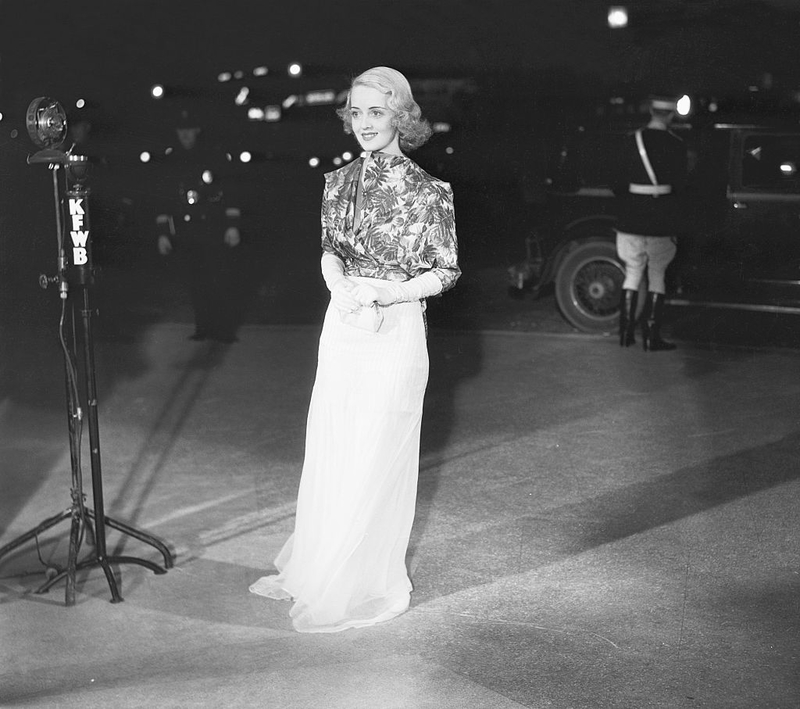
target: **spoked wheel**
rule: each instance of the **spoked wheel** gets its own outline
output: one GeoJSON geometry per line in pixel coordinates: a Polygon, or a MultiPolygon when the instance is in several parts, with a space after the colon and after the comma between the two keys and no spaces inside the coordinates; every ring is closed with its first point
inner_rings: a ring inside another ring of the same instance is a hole
{"type": "Polygon", "coordinates": [[[606,333],[616,330],[618,323],[620,298],[624,277],[624,268],[617,255],[614,243],[603,241],[582,242],[566,255],[558,269],[555,280],[555,294],[559,309],[567,321],[579,330],[588,333],[606,333]]]}

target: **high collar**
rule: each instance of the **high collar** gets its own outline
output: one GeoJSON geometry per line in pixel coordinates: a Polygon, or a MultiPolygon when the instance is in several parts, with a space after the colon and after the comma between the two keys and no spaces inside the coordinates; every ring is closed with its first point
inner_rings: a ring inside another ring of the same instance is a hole
{"type": "Polygon", "coordinates": [[[379,151],[364,151],[360,154],[362,158],[368,158],[380,161],[390,165],[409,160],[407,156],[403,154],[399,154],[387,153],[379,151]]]}

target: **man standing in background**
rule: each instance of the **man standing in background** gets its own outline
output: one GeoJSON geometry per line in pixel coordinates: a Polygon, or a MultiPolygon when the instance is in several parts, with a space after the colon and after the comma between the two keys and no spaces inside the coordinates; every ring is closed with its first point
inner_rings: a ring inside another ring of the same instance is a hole
{"type": "Polygon", "coordinates": [[[236,288],[233,252],[241,241],[240,229],[241,209],[226,202],[221,181],[230,161],[225,154],[216,152],[200,144],[201,126],[184,110],[176,130],[179,145],[166,153],[162,182],[156,186],[160,206],[156,220],[159,252],[164,256],[175,255],[185,272],[195,318],[195,329],[190,339],[200,341],[209,339],[225,343],[236,342],[236,288]]]}
{"type": "Polygon", "coordinates": [[[641,314],[644,351],[674,350],[676,345],[661,339],[666,269],[676,254],[677,234],[684,218],[682,195],[686,187],[688,172],[688,154],[684,141],[668,129],[677,114],[677,101],[671,98],[655,97],[649,100],[650,122],[625,139],[615,187],[620,202],[616,241],[618,255],[625,265],[625,276],[620,307],[620,345],[626,347],[635,344],[636,315],[639,287],[646,270],[649,291],[641,314]]]}

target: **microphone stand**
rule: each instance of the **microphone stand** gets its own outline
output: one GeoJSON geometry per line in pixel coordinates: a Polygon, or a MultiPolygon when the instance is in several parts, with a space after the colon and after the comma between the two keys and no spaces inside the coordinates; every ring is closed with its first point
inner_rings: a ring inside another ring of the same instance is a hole
{"type": "Polygon", "coordinates": [[[112,604],[124,601],[111,565],[132,563],[148,568],[158,575],[173,567],[173,555],[165,543],[157,537],[106,516],[104,508],[100,449],[90,287],[93,281],[88,200],[90,189],[84,184],[88,171],[88,159],[84,156],[67,154],[47,148],[29,157],[28,163],[47,163],[52,171],[58,245],[58,274],[54,277],[40,276],[39,283],[44,289],[49,283],[58,282],[62,311],[59,329],[65,368],[68,424],[72,480],[71,507],[45,520],[32,529],[0,548],[0,558],[32,539],[37,541],[40,534],[67,519],[71,519],[68,559],[66,569],[50,566],[49,580],[37,589],[36,593],[45,593],[62,578],[66,579],[65,606],[75,605],[76,572],[85,568],[101,566],[109,586],[112,604]],[[164,566],[133,556],[109,556],[106,547],[106,527],[110,527],[152,546],[163,554],[164,566]],[[84,417],[81,402],[82,397],[87,406],[93,501],[92,509],[86,506],[81,467],[81,438],[84,417]],[[57,171],[65,167],[65,192],[74,229],[69,232],[72,242],[72,258],[68,259],[64,244],[65,232],[57,171]],[[94,536],[94,552],[82,560],[77,559],[85,530],[94,536]],[[64,336],[64,325],[69,304],[72,344],[71,351],[64,336]],[[80,359],[83,366],[83,387],[79,382],[75,359],[80,359]],[[80,302],[70,298],[71,287],[77,289],[82,297],[80,302]],[[82,357],[78,352],[78,339],[82,347],[82,357]],[[87,520],[95,522],[93,532],[87,520]],[[80,324],[80,333],[76,327],[76,318],[80,324]]]}

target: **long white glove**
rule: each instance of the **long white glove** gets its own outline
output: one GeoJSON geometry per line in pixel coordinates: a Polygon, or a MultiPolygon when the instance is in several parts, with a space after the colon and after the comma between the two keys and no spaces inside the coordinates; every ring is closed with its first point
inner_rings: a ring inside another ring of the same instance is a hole
{"type": "Polygon", "coordinates": [[[340,312],[347,313],[355,312],[362,305],[352,296],[356,284],[344,275],[344,264],[338,256],[325,252],[321,259],[321,270],[323,278],[331,294],[331,299],[334,305],[340,312]]]}
{"type": "Polygon", "coordinates": [[[407,281],[399,282],[387,282],[379,286],[368,284],[358,284],[352,291],[352,297],[362,305],[369,305],[374,302],[384,306],[396,303],[417,301],[441,293],[443,288],[441,280],[432,272],[427,272],[407,281]]]}
{"type": "Polygon", "coordinates": [[[333,287],[337,284],[339,280],[346,278],[344,274],[345,270],[343,261],[337,256],[326,251],[321,258],[321,272],[326,285],[330,291],[333,291],[333,287]]]}

